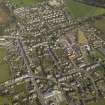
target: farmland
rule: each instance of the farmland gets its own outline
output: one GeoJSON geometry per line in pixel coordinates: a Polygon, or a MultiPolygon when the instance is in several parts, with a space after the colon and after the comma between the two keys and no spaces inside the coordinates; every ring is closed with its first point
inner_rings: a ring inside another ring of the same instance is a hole
{"type": "Polygon", "coordinates": [[[83,4],[77,2],[73,0],[68,0],[67,3],[68,9],[69,11],[72,15],[73,16],[76,18],[90,16],[95,16],[105,13],[105,9],[100,8],[98,7],[94,7],[83,4]]]}

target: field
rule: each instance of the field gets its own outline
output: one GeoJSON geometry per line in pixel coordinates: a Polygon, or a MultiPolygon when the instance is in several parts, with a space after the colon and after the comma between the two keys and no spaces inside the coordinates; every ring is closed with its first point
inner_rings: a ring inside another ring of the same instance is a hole
{"type": "Polygon", "coordinates": [[[6,22],[8,20],[7,17],[6,13],[1,9],[0,10],[0,24],[2,24],[6,22]]]}
{"type": "Polygon", "coordinates": [[[99,101],[95,102],[88,103],[87,105],[105,105],[105,99],[100,99],[99,101]]]}
{"type": "MultiPolygon", "coordinates": [[[[104,34],[105,32],[105,17],[99,20],[96,20],[94,26],[101,30],[104,34]]],[[[100,35],[100,38],[101,36],[104,40],[105,39],[105,35],[100,35]]]]}
{"type": "Polygon", "coordinates": [[[105,18],[101,18],[103,19],[98,20],[95,22],[95,26],[104,32],[105,32],[105,18]]]}
{"type": "MultiPolygon", "coordinates": [[[[2,83],[10,79],[10,70],[9,66],[5,61],[4,63],[3,59],[6,55],[6,49],[4,48],[0,48],[0,83],[2,83]]],[[[12,105],[11,98],[8,96],[0,96],[0,105],[4,105],[4,103],[9,103],[9,105],[12,105]]]]}
{"type": "Polygon", "coordinates": [[[13,4],[16,4],[17,7],[27,6],[28,5],[32,5],[42,1],[44,0],[11,0],[9,1],[13,4]]]}
{"type": "Polygon", "coordinates": [[[9,104],[10,105],[12,105],[12,102],[10,97],[9,96],[7,97],[3,96],[1,97],[0,95],[0,105],[8,105],[7,104],[8,102],[9,104]],[[4,103],[5,103],[5,104],[4,104],[4,103]]]}
{"type": "Polygon", "coordinates": [[[76,18],[80,17],[93,16],[94,16],[105,13],[105,9],[100,8],[98,7],[94,7],[87,5],[79,3],[73,0],[67,0],[67,4],[69,12],[73,15],[71,16],[74,16],[76,18]]]}
{"type": "Polygon", "coordinates": [[[0,24],[5,24],[9,22],[10,18],[8,8],[4,7],[6,6],[0,5],[0,24]]]}
{"type": "Polygon", "coordinates": [[[10,72],[9,65],[7,64],[3,61],[3,57],[6,55],[6,50],[4,48],[0,48],[0,83],[4,82],[10,79],[10,72]]]}

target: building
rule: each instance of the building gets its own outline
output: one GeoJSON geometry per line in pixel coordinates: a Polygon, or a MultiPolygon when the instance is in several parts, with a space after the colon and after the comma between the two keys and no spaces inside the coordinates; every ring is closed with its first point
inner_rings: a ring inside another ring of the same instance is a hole
{"type": "Polygon", "coordinates": [[[60,91],[55,90],[51,92],[46,94],[45,95],[45,99],[47,104],[50,105],[59,105],[60,102],[64,101],[64,99],[60,91]]]}
{"type": "Polygon", "coordinates": [[[64,4],[64,1],[62,0],[49,0],[49,4],[52,6],[59,6],[64,4]]]}

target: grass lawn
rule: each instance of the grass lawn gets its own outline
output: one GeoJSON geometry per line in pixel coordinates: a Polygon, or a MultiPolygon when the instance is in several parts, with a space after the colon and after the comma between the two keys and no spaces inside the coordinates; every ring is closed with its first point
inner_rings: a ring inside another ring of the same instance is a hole
{"type": "Polygon", "coordinates": [[[15,85],[14,88],[16,93],[26,92],[26,83],[21,83],[23,84],[15,85]]]}
{"type": "Polygon", "coordinates": [[[96,56],[97,58],[101,58],[103,61],[105,59],[105,55],[98,50],[96,50],[96,56]]]}
{"type": "Polygon", "coordinates": [[[10,72],[9,65],[2,61],[3,58],[6,54],[6,49],[2,48],[0,48],[0,83],[4,82],[10,79],[10,72]]]}
{"type": "Polygon", "coordinates": [[[77,18],[80,17],[93,16],[94,16],[105,13],[105,9],[100,8],[98,7],[94,7],[84,4],[79,3],[73,0],[69,0],[67,1],[68,9],[73,16],[77,18]]]}
{"type": "Polygon", "coordinates": [[[100,99],[96,102],[92,102],[87,104],[88,105],[105,105],[105,99],[100,99]]]}
{"type": "Polygon", "coordinates": [[[69,105],[64,101],[59,104],[60,105],[69,105]]]}
{"type": "Polygon", "coordinates": [[[30,5],[36,4],[37,3],[42,1],[44,0],[10,0],[10,2],[17,5],[17,7],[25,6],[30,5]]]}
{"type": "Polygon", "coordinates": [[[100,67],[95,68],[96,73],[99,74],[100,77],[103,77],[103,74],[105,70],[104,69],[102,66],[98,66],[100,67]]]}
{"type": "MultiPolygon", "coordinates": [[[[94,26],[99,29],[104,33],[105,33],[105,17],[101,19],[95,21],[94,26]]],[[[100,37],[104,39],[105,39],[105,35],[101,34],[100,37]]]]}
{"type": "Polygon", "coordinates": [[[91,62],[92,62],[92,58],[91,57],[94,56],[96,58],[101,58],[103,61],[105,59],[105,55],[97,49],[93,49],[95,50],[92,52],[91,52],[90,56],[88,54],[87,59],[91,62]]]}
{"type": "Polygon", "coordinates": [[[12,105],[11,98],[12,97],[7,96],[9,97],[4,96],[0,96],[0,105],[4,105],[4,102],[9,103],[9,105],[12,105]]]}
{"type": "Polygon", "coordinates": [[[105,32],[105,18],[98,20],[95,21],[95,26],[104,32],[105,32]]]}
{"type": "Polygon", "coordinates": [[[95,58],[101,58],[103,61],[105,59],[105,55],[97,49],[94,49],[93,53],[92,51],[90,55],[87,55],[87,61],[91,63],[93,63],[93,57],[92,59],[93,55],[95,58]]]}

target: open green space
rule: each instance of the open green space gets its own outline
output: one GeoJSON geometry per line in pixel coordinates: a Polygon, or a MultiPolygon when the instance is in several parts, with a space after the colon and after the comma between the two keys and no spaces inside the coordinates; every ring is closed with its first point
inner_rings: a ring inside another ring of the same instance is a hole
{"type": "Polygon", "coordinates": [[[95,53],[97,58],[101,58],[103,61],[105,59],[105,55],[97,49],[96,48],[95,53]]]}
{"type": "Polygon", "coordinates": [[[42,1],[44,0],[9,0],[12,4],[16,4],[17,7],[27,6],[36,4],[37,3],[42,1]]]}
{"type": "Polygon", "coordinates": [[[103,75],[105,72],[104,68],[102,66],[98,66],[100,67],[95,68],[96,73],[101,77],[103,77],[103,75]]]}
{"type": "Polygon", "coordinates": [[[66,101],[64,101],[59,104],[60,105],[68,105],[66,101]]]}
{"type": "Polygon", "coordinates": [[[7,104],[12,105],[11,97],[7,96],[0,96],[0,105],[2,105],[7,104]]]}
{"type": "MultiPolygon", "coordinates": [[[[103,18],[95,21],[94,26],[98,29],[102,31],[104,33],[105,33],[105,17],[103,17],[103,18]]],[[[105,39],[105,35],[103,34],[100,34],[100,37],[103,39],[105,39]]]]}
{"type": "Polygon", "coordinates": [[[104,32],[105,32],[105,17],[101,19],[95,21],[95,26],[104,32]]]}
{"type": "Polygon", "coordinates": [[[96,59],[98,59],[105,60],[105,56],[102,52],[97,49],[94,49],[94,51],[90,51],[92,52],[88,55],[87,56],[87,61],[91,63],[96,59]]]}
{"type": "Polygon", "coordinates": [[[26,90],[26,83],[21,83],[23,84],[15,85],[14,88],[16,93],[19,93],[24,92],[25,94],[26,90]]]}
{"type": "Polygon", "coordinates": [[[93,16],[95,16],[105,13],[105,9],[99,8],[100,7],[95,7],[84,4],[77,2],[73,0],[67,0],[67,4],[69,12],[75,17],[77,18],[80,17],[93,16]]]}
{"type": "Polygon", "coordinates": [[[3,59],[6,55],[6,49],[4,48],[0,48],[0,83],[4,82],[10,79],[10,70],[9,66],[3,59]]]}
{"type": "Polygon", "coordinates": [[[105,99],[100,99],[96,102],[91,102],[86,105],[105,105],[105,99]]]}

